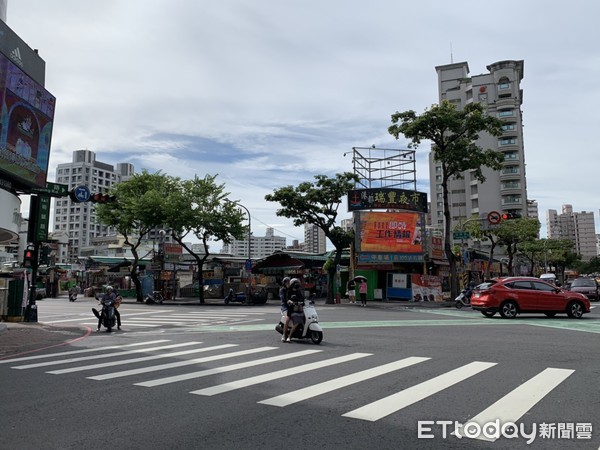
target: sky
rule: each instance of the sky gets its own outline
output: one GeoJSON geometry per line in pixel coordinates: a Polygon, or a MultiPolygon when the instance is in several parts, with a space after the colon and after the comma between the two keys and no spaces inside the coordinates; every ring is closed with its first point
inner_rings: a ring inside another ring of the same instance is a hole
{"type": "MultiPolygon", "coordinates": [[[[486,73],[488,64],[504,60],[524,60],[523,117],[528,198],[538,201],[544,238],[546,210],[572,203],[574,211],[593,212],[599,229],[597,182],[600,172],[598,140],[594,139],[600,101],[600,32],[597,24],[600,3],[589,0],[562,2],[507,0],[500,2],[422,0],[418,2],[383,0],[218,0],[7,0],[7,24],[46,61],[46,88],[57,98],[48,181],[55,181],[55,166],[71,161],[74,150],[87,149],[97,153],[97,160],[111,164],[131,162],[138,172],[144,169],[189,179],[215,173],[232,198],[251,210],[253,235],[264,236],[267,227],[274,227],[275,234],[303,242],[303,229],[293,227],[291,219],[276,216],[277,204],[264,201],[265,195],[280,187],[352,170],[352,147],[407,148],[407,140],[393,138],[387,131],[393,112],[411,110],[421,113],[438,101],[436,66],[467,61],[472,75],[486,73]]],[[[429,193],[428,143],[424,142],[416,152],[417,190],[429,193]]],[[[344,204],[340,209],[340,219],[351,217],[344,204]]]]}

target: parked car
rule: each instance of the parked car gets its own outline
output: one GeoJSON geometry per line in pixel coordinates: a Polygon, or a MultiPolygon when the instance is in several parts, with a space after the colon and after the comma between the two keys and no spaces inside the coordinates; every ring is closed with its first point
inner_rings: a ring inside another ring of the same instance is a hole
{"type": "Polygon", "coordinates": [[[587,277],[582,277],[576,279],[572,281],[568,289],[573,292],[578,292],[584,295],[589,299],[595,301],[600,300],[600,287],[598,283],[595,278],[587,277]]]}
{"type": "Polygon", "coordinates": [[[485,317],[493,317],[498,311],[503,318],[513,318],[522,313],[543,313],[550,318],[558,314],[565,313],[572,318],[581,318],[583,314],[590,312],[590,301],[586,296],[578,292],[566,291],[552,284],[533,277],[506,277],[504,278],[495,278],[476,287],[471,298],[471,305],[474,310],[479,310],[485,317]]]}

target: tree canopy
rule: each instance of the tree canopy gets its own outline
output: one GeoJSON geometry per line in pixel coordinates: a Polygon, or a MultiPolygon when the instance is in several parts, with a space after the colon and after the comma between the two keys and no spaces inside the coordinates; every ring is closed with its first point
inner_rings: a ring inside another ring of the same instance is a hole
{"type": "Polygon", "coordinates": [[[322,175],[316,175],[314,182],[303,182],[295,187],[291,185],[275,189],[273,193],[265,196],[266,201],[277,202],[282,206],[275,212],[279,216],[291,218],[295,226],[301,226],[305,224],[312,224],[321,229],[335,248],[335,256],[332,264],[328,265],[328,292],[327,303],[333,303],[333,283],[336,267],[340,263],[343,249],[349,247],[354,237],[353,232],[347,232],[336,224],[339,207],[343,197],[352,189],[359,180],[357,175],[349,172],[337,173],[333,178],[322,175]]]}
{"type": "Polygon", "coordinates": [[[448,182],[452,177],[461,178],[464,171],[470,171],[473,177],[482,183],[486,180],[482,168],[486,166],[494,170],[500,170],[505,157],[502,153],[491,149],[482,149],[477,142],[482,132],[497,136],[502,134],[502,121],[486,114],[484,107],[478,102],[468,103],[462,109],[458,109],[448,101],[443,101],[438,105],[434,105],[419,116],[414,110],[393,113],[391,117],[392,124],[387,131],[398,140],[401,134],[408,139],[410,148],[417,148],[424,139],[432,142],[433,159],[442,165],[442,192],[445,223],[444,228],[445,252],[450,264],[451,280],[451,290],[453,298],[458,294],[457,273],[457,259],[452,250],[450,233],[452,225],[449,204],[448,182]]]}

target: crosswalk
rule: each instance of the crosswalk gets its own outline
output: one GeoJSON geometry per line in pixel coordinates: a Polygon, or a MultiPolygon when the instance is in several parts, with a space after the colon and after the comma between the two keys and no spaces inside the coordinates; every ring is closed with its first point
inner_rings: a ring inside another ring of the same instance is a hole
{"type": "MultiPolygon", "coordinates": [[[[157,339],[116,346],[106,346],[0,360],[0,365],[8,365],[13,371],[40,370],[52,375],[83,374],[87,379],[99,382],[120,379],[139,387],[152,388],[189,381],[198,385],[190,392],[189,383],[184,385],[190,394],[201,396],[216,396],[229,392],[288,378],[303,373],[315,373],[321,369],[341,367],[345,375],[334,377],[280,393],[281,385],[273,384],[273,396],[257,401],[260,405],[283,408],[328,394],[335,395],[368,380],[377,379],[383,383],[390,379],[390,375],[409,368],[416,368],[431,362],[432,358],[425,356],[411,356],[381,364],[377,363],[365,368],[374,355],[370,353],[354,352],[332,355],[328,349],[284,346],[285,348],[270,346],[244,348],[235,342],[209,346],[202,341],[174,342],[167,339],[157,339]],[[201,379],[233,371],[239,372],[235,380],[214,383],[201,379]],[[359,363],[360,369],[351,370],[352,363],[359,363]],[[245,377],[244,370],[254,368],[245,377]]],[[[496,362],[472,361],[425,380],[421,380],[410,386],[391,393],[389,388],[383,398],[362,400],[358,385],[354,394],[357,403],[366,403],[348,411],[340,411],[341,417],[368,422],[375,422],[393,414],[397,414],[415,404],[485,373],[485,377],[500,365],[496,362]]],[[[490,406],[480,411],[471,411],[469,422],[482,423],[498,419],[516,423],[537,404],[572,375],[575,370],[559,368],[546,368],[526,381],[522,380],[500,399],[489,398],[490,406]]]]}
{"type": "MultiPolygon", "coordinates": [[[[228,311],[221,309],[209,309],[201,311],[190,311],[184,313],[167,309],[141,312],[135,309],[121,308],[121,313],[123,328],[129,330],[135,330],[168,326],[184,327],[236,325],[260,323],[266,321],[273,321],[275,316],[271,311],[228,311]]],[[[44,324],[55,325],[69,323],[75,323],[95,328],[98,321],[91,313],[76,318],[72,317],[66,318],[55,315],[48,320],[44,320],[44,324]]]]}

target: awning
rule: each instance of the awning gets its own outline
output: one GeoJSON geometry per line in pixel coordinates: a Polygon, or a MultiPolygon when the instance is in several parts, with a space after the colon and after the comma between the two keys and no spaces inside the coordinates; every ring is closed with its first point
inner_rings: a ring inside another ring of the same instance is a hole
{"type": "Polygon", "coordinates": [[[107,271],[110,272],[120,272],[120,269],[124,267],[128,267],[131,266],[132,263],[129,261],[123,261],[110,267],[107,271]]]}
{"type": "Polygon", "coordinates": [[[297,270],[304,267],[304,262],[285,254],[275,254],[257,262],[252,269],[252,273],[270,273],[283,272],[287,270],[297,270]]]}

